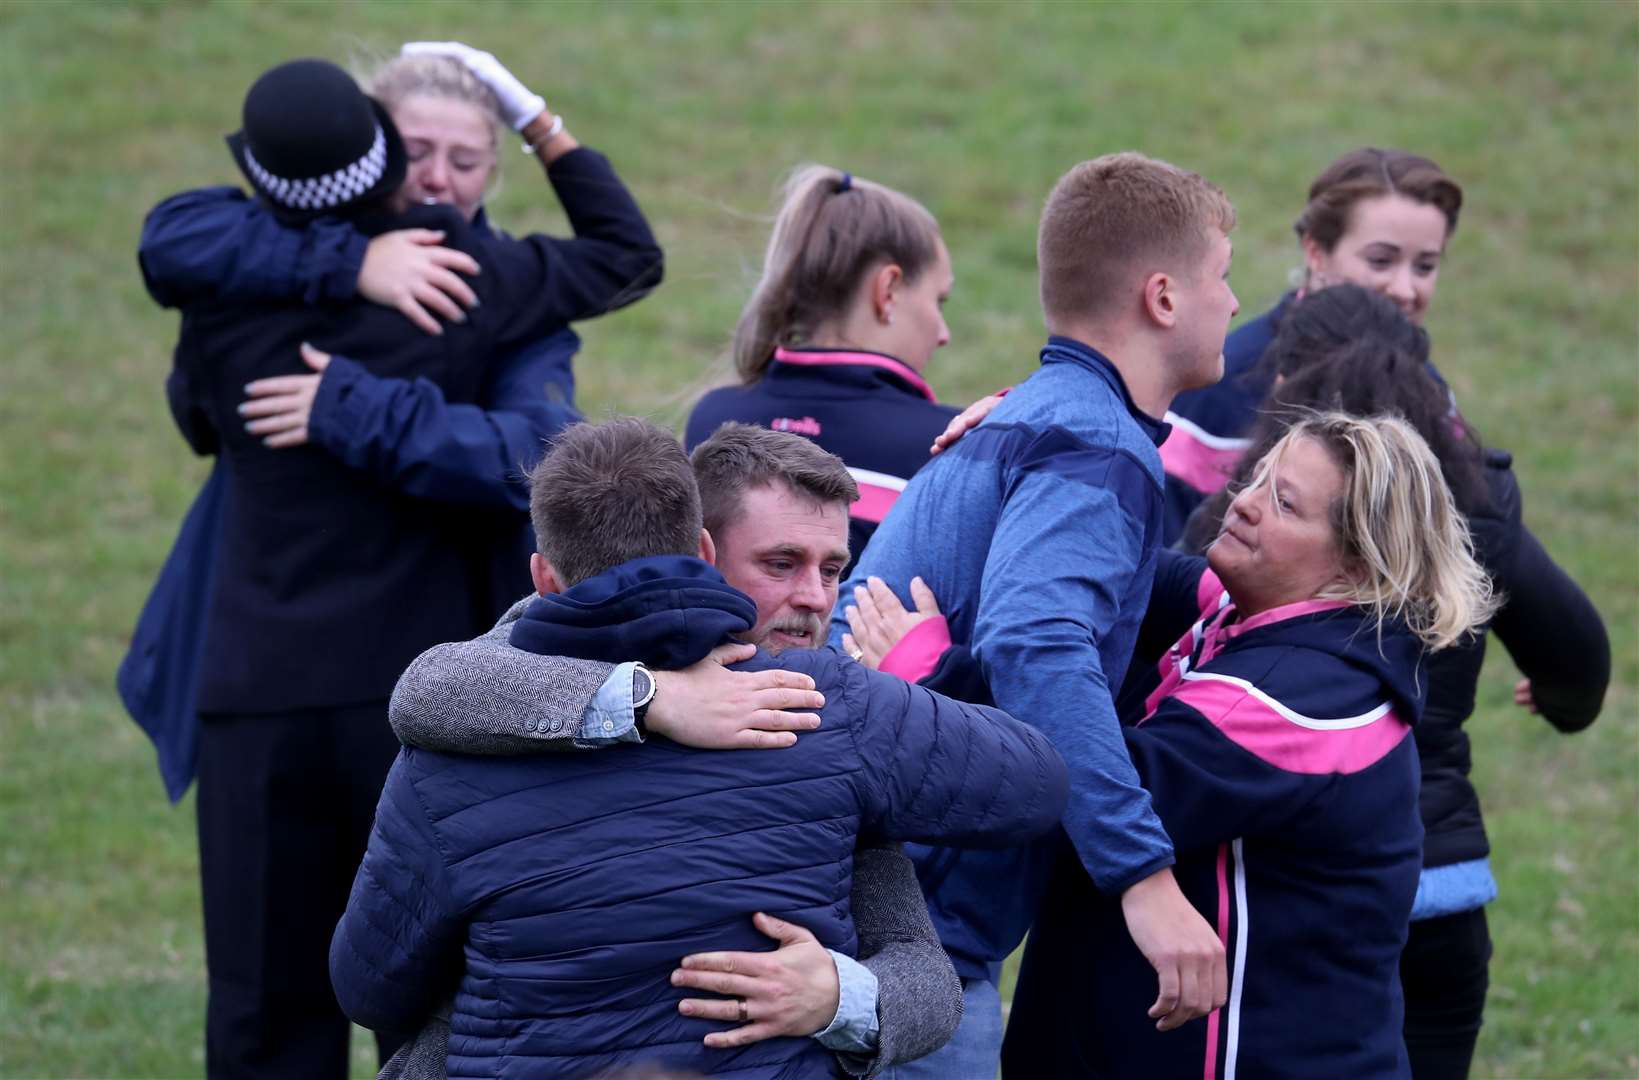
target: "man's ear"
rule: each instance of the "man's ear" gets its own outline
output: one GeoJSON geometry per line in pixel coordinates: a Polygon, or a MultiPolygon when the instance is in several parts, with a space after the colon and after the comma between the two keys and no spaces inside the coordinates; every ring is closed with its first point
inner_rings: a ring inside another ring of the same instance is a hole
{"type": "Polygon", "coordinates": [[[699,559],[716,566],[716,555],[715,544],[708,530],[702,528],[700,533],[699,548],[699,559]]]}
{"type": "Polygon", "coordinates": [[[904,280],[903,269],[897,263],[887,263],[878,268],[870,277],[870,294],[873,312],[878,321],[885,325],[892,323],[892,307],[898,291],[904,280]]]}
{"type": "Polygon", "coordinates": [[[538,593],[544,596],[563,591],[561,580],[552,564],[539,552],[531,554],[530,567],[532,581],[538,593]]]}
{"type": "Polygon", "coordinates": [[[1145,315],[1152,324],[1164,329],[1170,329],[1175,326],[1178,318],[1177,305],[1178,298],[1175,279],[1160,270],[1148,275],[1144,282],[1141,300],[1145,315]]]}

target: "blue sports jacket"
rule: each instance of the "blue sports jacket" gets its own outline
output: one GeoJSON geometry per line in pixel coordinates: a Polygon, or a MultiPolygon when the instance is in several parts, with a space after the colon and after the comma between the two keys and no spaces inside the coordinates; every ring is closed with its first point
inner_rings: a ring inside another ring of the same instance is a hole
{"type": "Polygon", "coordinates": [[[1427,676],[1419,671],[1422,644],[1400,624],[1375,627],[1365,609],[1339,601],[1304,601],[1241,618],[1202,559],[1177,559],[1155,585],[1158,595],[1182,593],[1200,615],[1162,661],[1146,719],[1123,731],[1132,759],[1179,853],[1175,872],[1183,892],[1224,940],[1230,975],[1228,1003],[1207,1016],[1162,1034],[1145,1014],[1155,998],[1155,973],[1130,938],[1118,900],[1074,887],[1053,891],[1032,931],[1003,1066],[1023,1076],[1362,1077],[1408,1076],[1398,967],[1420,871],[1423,831],[1418,811],[1418,753],[1411,731],[1422,715],[1427,676]]]}
{"type": "MultiPolygon", "coordinates": [[[[680,1015],[669,974],[683,955],[704,950],[766,950],[749,917],[759,910],[805,925],[826,947],[853,954],[857,945],[848,903],[854,849],[861,832],[889,838],[994,844],[1015,843],[1053,828],[1066,795],[1066,770],[1044,737],[996,710],[961,704],[854,663],[830,649],[754,657],[747,669],[780,667],[809,673],[826,697],[821,726],[788,749],[765,752],[694,751],[658,738],[609,754],[480,759],[405,749],[388,776],[365,857],[330,952],[337,1001],[354,1020],[378,1030],[414,1027],[458,979],[447,1062],[452,1077],[584,1076],[635,1065],[752,1078],[833,1076],[833,1057],[811,1039],[776,1038],[734,1050],[707,1050],[702,1036],[725,1025],[680,1015]]],[[[513,645],[555,654],[673,666],[690,662],[755,621],[755,606],[700,560],[668,556],[634,560],[533,604],[513,628],[513,645]]]]}
{"type": "Polygon", "coordinates": [[[685,444],[691,450],[725,422],[735,421],[803,435],[843,460],[860,489],[860,497],[850,508],[849,553],[856,560],[914,473],[930,460],[930,445],[960,410],[938,403],[929,384],[910,366],[892,356],[860,350],[794,349],[778,348],[763,377],[751,385],[721,387],[707,393],[696,405],[686,425],[685,444]]]}
{"type": "MultiPolygon", "coordinates": [[[[1113,893],[1173,863],[1172,847],[1127,756],[1113,706],[1148,599],[1160,535],[1162,472],[1156,446],[1167,429],[1135,407],[1116,368],[1095,349],[1055,336],[1041,352],[1041,368],[1007,396],[986,421],[916,475],[861,557],[849,586],[880,575],[909,606],[908,581],[919,574],[940,600],[954,640],[970,647],[997,705],[1048,734],[1070,768],[1071,793],[1063,824],[1087,870],[1100,887],[1113,893]]],[[[1051,846],[1003,852],[912,851],[939,935],[963,977],[985,975],[1023,940],[1045,884],[1051,846]]],[[[832,623],[833,642],[848,628],[839,606],[832,623]]]]}

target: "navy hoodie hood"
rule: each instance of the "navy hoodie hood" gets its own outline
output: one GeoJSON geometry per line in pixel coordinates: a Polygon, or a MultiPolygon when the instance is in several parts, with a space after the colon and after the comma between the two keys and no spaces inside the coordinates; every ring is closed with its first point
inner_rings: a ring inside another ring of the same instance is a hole
{"type": "Polygon", "coordinates": [[[680,668],[696,662],[731,635],[745,633],[755,625],[757,610],[751,598],[729,586],[716,568],[698,558],[668,555],[634,559],[583,581],[561,593],[535,598],[512,627],[510,643],[520,649],[540,654],[613,662],[640,661],[655,668],[680,668]]]}

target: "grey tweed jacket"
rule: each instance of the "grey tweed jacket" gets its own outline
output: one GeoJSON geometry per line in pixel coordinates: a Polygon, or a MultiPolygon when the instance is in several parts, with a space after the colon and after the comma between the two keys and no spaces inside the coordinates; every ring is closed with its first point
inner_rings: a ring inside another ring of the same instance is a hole
{"type": "MultiPolygon", "coordinates": [[[[440,645],[420,655],[400,678],[390,701],[389,718],[396,735],[407,745],[448,752],[511,755],[585,749],[575,738],[585,709],[614,668],[612,664],[527,653],[508,644],[511,626],[533,597],[515,603],[490,632],[475,640],[440,645]]],[[[849,1075],[872,1078],[893,1065],[923,1057],[947,1043],[961,1020],[962,986],[933,929],[911,862],[896,843],[860,849],[856,855],[851,903],[859,939],[860,960],[878,979],[879,1040],[876,1055],[837,1052],[838,1062],[849,1075]]],[[[447,1004],[385,1064],[377,1080],[428,1080],[445,1076],[449,1010],[447,1004]]]]}

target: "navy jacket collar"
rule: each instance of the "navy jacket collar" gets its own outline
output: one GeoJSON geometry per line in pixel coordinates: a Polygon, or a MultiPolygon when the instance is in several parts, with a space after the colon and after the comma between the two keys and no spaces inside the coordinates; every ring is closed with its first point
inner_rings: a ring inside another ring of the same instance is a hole
{"type": "Polygon", "coordinates": [[[654,667],[679,668],[700,660],[729,635],[747,632],[756,624],[756,606],[748,597],[729,586],[714,567],[694,557],[655,556],[628,561],[557,594],[535,598],[514,625],[509,639],[513,646],[534,653],[616,662],[637,660],[654,667]]]}
{"type": "Polygon", "coordinates": [[[885,386],[935,402],[937,398],[926,380],[910,366],[897,358],[886,354],[858,349],[842,350],[780,347],[776,350],[767,370],[768,377],[783,379],[816,377],[866,388],[885,386]]]}
{"type": "Polygon", "coordinates": [[[1130,416],[1136,421],[1158,448],[1172,431],[1170,425],[1140,410],[1134,402],[1119,371],[1110,360],[1097,350],[1075,339],[1052,334],[1040,354],[1041,363],[1066,362],[1078,365],[1100,376],[1118,392],[1130,416]]]}

